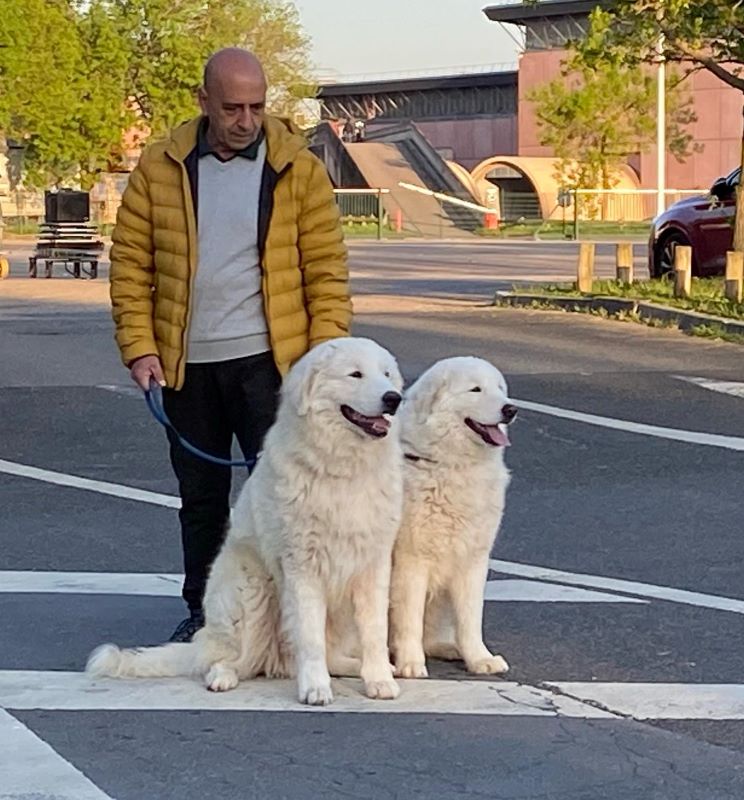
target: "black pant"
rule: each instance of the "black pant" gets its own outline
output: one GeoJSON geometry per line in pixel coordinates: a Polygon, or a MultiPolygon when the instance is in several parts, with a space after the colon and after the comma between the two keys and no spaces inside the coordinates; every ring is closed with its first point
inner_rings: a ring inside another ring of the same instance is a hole
{"type": "MultiPolygon", "coordinates": [[[[224,362],[187,364],[183,388],[179,391],[163,390],[164,410],[181,437],[206,453],[221,458],[230,458],[232,441],[235,435],[246,460],[251,460],[260,451],[265,434],[274,421],[281,379],[270,352],[224,362]]],[[[231,468],[211,463],[186,451],[168,430],[171,462],[178,481],[182,505],[179,515],[181,526],[185,576],[182,594],[190,610],[200,609],[209,570],[224,540],[228,521],[231,483],[231,468]]]]}

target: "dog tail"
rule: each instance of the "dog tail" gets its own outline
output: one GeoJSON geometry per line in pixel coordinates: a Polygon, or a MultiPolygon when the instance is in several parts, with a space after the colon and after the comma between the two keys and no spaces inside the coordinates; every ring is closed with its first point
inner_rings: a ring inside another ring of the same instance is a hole
{"type": "Polygon", "coordinates": [[[189,676],[199,673],[198,652],[196,642],[188,643],[173,643],[147,648],[121,649],[113,644],[103,644],[96,648],[87,659],[86,672],[93,677],[112,677],[116,678],[137,677],[166,677],[189,676]]]}

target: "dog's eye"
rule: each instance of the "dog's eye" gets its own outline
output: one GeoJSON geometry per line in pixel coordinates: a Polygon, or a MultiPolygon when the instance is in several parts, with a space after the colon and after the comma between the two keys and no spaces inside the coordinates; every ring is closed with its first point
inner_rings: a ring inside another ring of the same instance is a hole
{"type": "Polygon", "coordinates": [[[389,371],[385,371],[384,375],[386,376],[384,377],[390,378],[390,373],[389,371]]]}
{"type": "Polygon", "coordinates": [[[481,387],[477,386],[475,387],[474,387],[469,391],[474,392],[480,392],[482,391],[481,387]]]}
{"type": "Polygon", "coordinates": [[[363,377],[363,376],[361,372],[357,370],[357,371],[353,372],[348,376],[350,377],[360,379],[363,377]]]}

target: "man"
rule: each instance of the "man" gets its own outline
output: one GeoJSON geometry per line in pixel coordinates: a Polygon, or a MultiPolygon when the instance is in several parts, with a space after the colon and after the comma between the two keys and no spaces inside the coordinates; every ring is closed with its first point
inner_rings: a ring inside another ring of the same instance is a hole
{"type": "MultiPolygon", "coordinates": [[[[199,99],[202,116],[175,129],[167,140],[148,146],[131,175],[117,219],[111,252],[111,292],[117,344],[134,381],[145,390],[153,379],[163,387],[164,409],[180,436],[214,457],[229,458],[234,435],[247,461],[255,457],[274,417],[282,374],[313,345],[330,338],[348,335],[351,316],[346,255],[336,203],[325,168],[283,121],[265,114],[266,82],[260,62],[253,54],[234,47],[217,52],[207,63],[199,99]]],[[[202,600],[208,572],[223,540],[229,515],[230,469],[190,455],[169,430],[171,462],[179,483],[182,506],[180,513],[185,574],[183,594],[191,615],[177,627],[171,641],[188,641],[203,624],[202,600]]]]}

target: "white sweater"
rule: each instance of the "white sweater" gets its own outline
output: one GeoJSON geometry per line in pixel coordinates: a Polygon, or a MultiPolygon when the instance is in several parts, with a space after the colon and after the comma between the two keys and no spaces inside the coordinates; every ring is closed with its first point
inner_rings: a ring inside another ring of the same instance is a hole
{"type": "Polygon", "coordinates": [[[256,161],[237,156],[224,162],[211,155],[200,158],[198,168],[198,257],[188,337],[187,362],[216,362],[257,354],[270,349],[261,285],[262,276],[257,243],[260,188],[267,146],[262,142],[256,161]]]}

